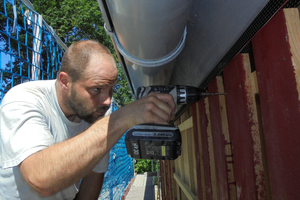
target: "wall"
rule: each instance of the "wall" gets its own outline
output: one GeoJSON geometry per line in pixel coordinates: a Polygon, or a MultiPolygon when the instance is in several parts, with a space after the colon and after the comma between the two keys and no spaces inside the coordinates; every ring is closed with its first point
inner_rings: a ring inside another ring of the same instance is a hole
{"type": "Polygon", "coordinates": [[[300,25],[298,9],[284,9],[279,12],[258,32],[249,45],[247,53],[238,54],[208,86],[208,92],[227,92],[226,96],[211,96],[191,105],[187,110],[175,123],[180,128],[182,136],[182,154],[176,161],[161,161],[161,173],[162,199],[247,199],[251,200],[258,199],[298,199],[300,195],[299,187],[300,183],[300,136],[299,132],[300,128],[300,78],[300,25]]]}

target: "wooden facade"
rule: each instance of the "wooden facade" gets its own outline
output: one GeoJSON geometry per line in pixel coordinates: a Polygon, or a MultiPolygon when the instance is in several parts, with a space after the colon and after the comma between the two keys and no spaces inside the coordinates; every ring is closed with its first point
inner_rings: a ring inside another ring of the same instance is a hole
{"type": "Polygon", "coordinates": [[[227,200],[242,199],[292,200],[300,199],[300,74],[300,21],[298,9],[282,9],[261,29],[251,41],[252,47],[251,52],[239,54],[224,68],[223,72],[208,85],[208,92],[226,92],[227,95],[207,97],[198,102],[191,105],[187,110],[174,124],[180,127],[182,138],[182,155],[174,161],[160,161],[162,193],[162,199],[167,200],[180,199],[227,200]]]}

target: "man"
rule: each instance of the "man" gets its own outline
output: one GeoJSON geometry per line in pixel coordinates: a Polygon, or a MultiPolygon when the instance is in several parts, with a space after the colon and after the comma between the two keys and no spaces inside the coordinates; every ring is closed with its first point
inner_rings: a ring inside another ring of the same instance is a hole
{"type": "Polygon", "coordinates": [[[174,116],[175,104],[171,95],[153,93],[124,107],[119,109],[110,115],[103,117],[111,102],[112,91],[117,79],[117,69],[113,57],[106,48],[97,42],[88,40],[78,42],[70,46],[64,55],[59,74],[56,80],[36,81],[21,84],[11,89],[6,95],[2,102],[0,109],[0,199],[75,199],[97,199],[101,190],[103,179],[103,173],[107,170],[108,162],[108,152],[124,133],[134,125],[144,123],[160,123],[167,124],[174,116]]]}

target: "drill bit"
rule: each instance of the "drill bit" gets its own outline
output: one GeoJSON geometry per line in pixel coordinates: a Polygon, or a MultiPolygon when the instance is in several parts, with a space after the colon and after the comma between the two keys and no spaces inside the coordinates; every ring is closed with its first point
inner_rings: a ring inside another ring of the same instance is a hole
{"type": "Polygon", "coordinates": [[[207,96],[220,95],[225,95],[228,93],[203,93],[202,91],[201,95],[203,96],[207,96]]]}

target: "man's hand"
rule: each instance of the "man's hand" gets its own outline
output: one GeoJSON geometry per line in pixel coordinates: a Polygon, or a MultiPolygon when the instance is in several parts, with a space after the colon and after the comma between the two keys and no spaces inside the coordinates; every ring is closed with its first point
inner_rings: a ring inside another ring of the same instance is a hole
{"type": "Polygon", "coordinates": [[[145,123],[149,123],[166,124],[170,121],[175,118],[175,111],[176,105],[173,99],[172,95],[168,94],[156,93],[150,93],[150,94],[116,111],[115,114],[119,117],[123,119],[126,125],[127,129],[128,129],[135,125],[145,123]]]}

